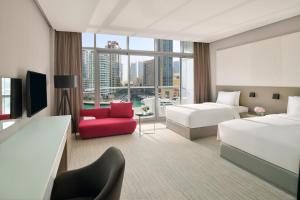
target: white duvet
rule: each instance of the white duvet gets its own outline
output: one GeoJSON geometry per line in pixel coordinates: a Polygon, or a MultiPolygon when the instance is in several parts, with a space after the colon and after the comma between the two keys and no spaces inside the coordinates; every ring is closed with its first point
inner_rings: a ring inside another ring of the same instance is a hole
{"type": "Polygon", "coordinates": [[[166,119],[171,120],[186,127],[190,128],[194,128],[210,126],[216,125],[221,122],[227,121],[228,120],[240,118],[239,113],[239,107],[230,106],[222,104],[214,103],[206,102],[208,103],[196,104],[188,104],[184,105],[170,106],[166,107],[166,119]]]}
{"type": "Polygon", "coordinates": [[[242,150],[257,157],[265,160],[283,168],[298,174],[300,157],[300,118],[292,117],[285,114],[276,114],[272,115],[268,115],[263,117],[256,117],[233,120],[225,122],[219,124],[218,135],[222,142],[242,150]]]}

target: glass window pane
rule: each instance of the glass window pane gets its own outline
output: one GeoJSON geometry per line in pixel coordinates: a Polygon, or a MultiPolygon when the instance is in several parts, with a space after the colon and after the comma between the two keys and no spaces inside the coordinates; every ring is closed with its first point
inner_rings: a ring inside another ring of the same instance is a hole
{"type": "Polygon", "coordinates": [[[149,111],[155,113],[155,62],[154,57],[150,56],[130,56],[130,90],[131,102],[133,102],[134,109],[136,113],[140,113],[144,111],[142,111],[142,107],[147,106],[149,109],[149,111]]]}
{"type": "Polygon", "coordinates": [[[154,66],[154,57],[150,56],[130,56],[130,85],[133,86],[154,86],[154,80],[155,82],[154,75],[155,75],[154,72],[155,67],[154,66]]]}
{"type": "Polygon", "coordinates": [[[11,94],[11,79],[9,78],[1,78],[2,84],[1,82],[2,88],[2,95],[10,96],[11,94]]]}
{"type": "Polygon", "coordinates": [[[193,53],[193,42],[191,42],[181,41],[181,47],[183,51],[183,53],[193,53]]]}
{"type": "Polygon", "coordinates": [[[181,104],[190,104],[194,103],[194,74],[193,59],[187,58],[183,58],[182,61],[182,73],[181,96],[181,104]]]}
{"type": "Polygon", "coordinates": [[[180,104],[180,60],[181,59],[173,57],[163,56],[158,58],[158,68],[159,66],[158,75],[158,97],[159,95],[158,104],[159,116],[165,116],[165,110],[166,106],[180,104]]]}
{"type": "Polygon", "coordinates": [[[129,49],[132,50],[139,50],[150,51],[154,51],[154,39],[152,38],[136,37],[129,37],[129,49]]]}
{"type": "Polygon", "coordinates": [[[10,110],[11,92],[11,79],[9,78],[0,78],[1,84],[0,93],[2,105],[1,104],[0,114],[10,114],[10,110]]]}
{"type": "Polygon", "coordinates": [[[179,40],[173,40],[173,52],[181,52],[181,45],[180,47],[181,43],[179,40]]]}
{"type": "Polygon", "coordinates": [[[96,47],[99,48],[105,48],[122,49],[127,49],[126,36],[114,35],[100,34],[96,34],[96,47]]]}
{"type": "Polygon", "coordinates": [[[155,51],[166,52],[181,52],[181,42],[178,40],[170,40],[156,39],[155,42],[155,51]]]}
{"type": "Polygon", "coordinates": [[[0,113],[1,114],[10,114],[10,105],[11,97],[9,96],[5,96],[3,97],[2,98],[2,113],[0,113]]]}
{"type": "Polygon", "coordinates": [[[82,78],[83,96],[83,100],[84,108],[88,109],[90,108],[94,108],[95,106],[95,75],[94,56],[94,50],[88,49],[82,49],[82,78]]]}
{"type": "Polygon", "coordinates": [[[100,107],[108,107],[110,102],[115,101],[128,101],[128,55],[110,54],[99,53],[100,80],[100,107]]]}
{"type": "Polygon", "coordinates": [[[173,50],[173,42],[172,40],[168,40],[156,39],[155,42],[155,51],[162,52],[172,52],[173,50]]]}
{"type": "Polygon", "coordinates": [[[84,32],[86,33],[82,33],[82,47],[92,47],[93,49],[94,45],[94,33],[84,32]]]}

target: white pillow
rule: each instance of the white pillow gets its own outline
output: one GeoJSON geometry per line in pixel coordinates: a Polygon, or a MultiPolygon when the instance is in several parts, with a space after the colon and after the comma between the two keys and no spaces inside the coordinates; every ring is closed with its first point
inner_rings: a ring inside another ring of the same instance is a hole
{"type": "Polygon", "coordinates": [[[236,92],[229,92],[219,91],[218,93],[218,97],[216,103],[224,104],[234,106],[236,103],[236,96],[237,98],[236,92]]]}
{"type": "Polygon", "coordinates": [[[235,91],[236,95],[235,104],[235,106],[239,106],[240,104],[239,105],[240,97],[240,93],[242,92],[239,91],[235,91]]]}
{"type": "Polygon", "coordinates": [[[288,101],[287,114],[293,116],[300,116],[300,96],[289,96],[288,101]]]}
{"type": "Polygon", "coordinates": [[[92,120],[97,119],[93,116],[85,116],[84,115],[83,120],[92,120]]]}

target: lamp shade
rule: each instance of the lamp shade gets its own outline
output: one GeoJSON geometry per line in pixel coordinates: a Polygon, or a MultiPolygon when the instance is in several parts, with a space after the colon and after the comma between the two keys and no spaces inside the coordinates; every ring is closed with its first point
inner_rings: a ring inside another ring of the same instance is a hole
{"type": "Polygon", "coordinates": [[[54,87],[57,88],[76,88],[78,84],[77,77],[76,75],[55,75],[54,78],[54,87]]]}

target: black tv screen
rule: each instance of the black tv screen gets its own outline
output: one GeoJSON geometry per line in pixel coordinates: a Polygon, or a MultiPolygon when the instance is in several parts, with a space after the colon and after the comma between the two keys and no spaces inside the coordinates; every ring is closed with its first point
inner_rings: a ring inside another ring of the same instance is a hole
{"type": "Polygon", "coordinates": [[[27,116],[30,117],[40,111],[46,107],[47,107],[47,98],[46,79],[46,75],[44,74],[39,73],[30,71],[27,72],[26,81],[26,98],[27,102],[26,104],[27,112],[27,116]]]}
{"type": "Polygon", "coordinates": [[[12,116],[9,116],[13,119],[17,118],[22,116],[22,80],[20,79],[12,78],[11,81],[11,102],[10,107],[11,111],[10,115],[12,116]]]}

